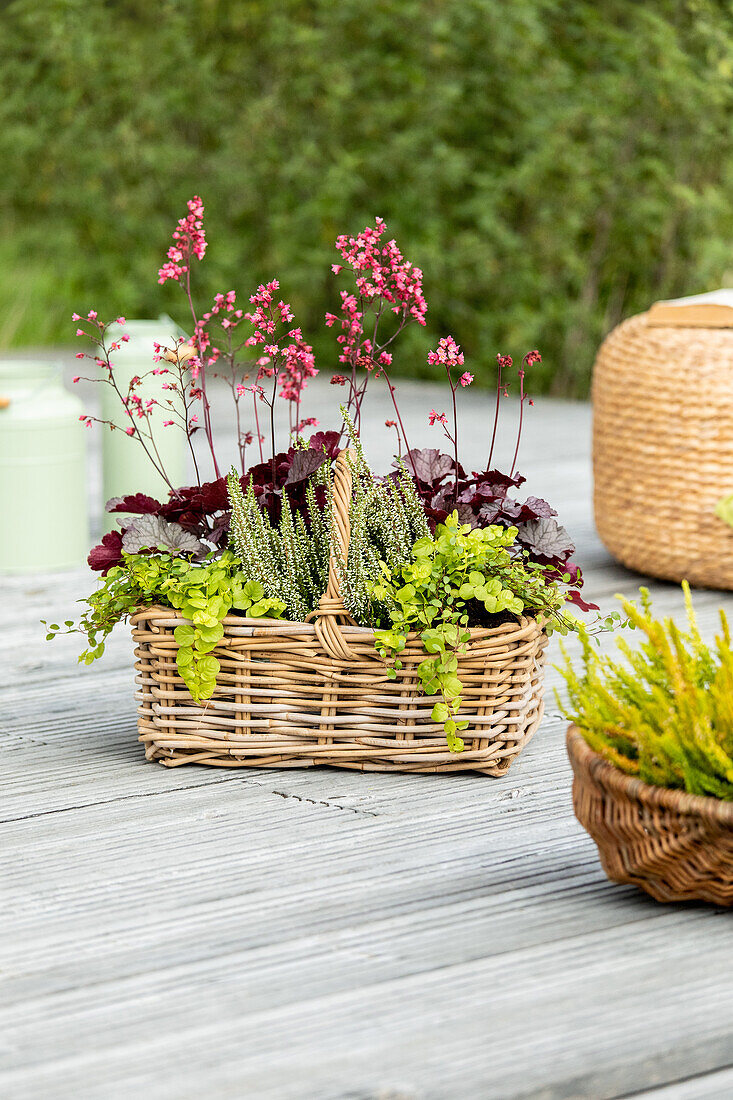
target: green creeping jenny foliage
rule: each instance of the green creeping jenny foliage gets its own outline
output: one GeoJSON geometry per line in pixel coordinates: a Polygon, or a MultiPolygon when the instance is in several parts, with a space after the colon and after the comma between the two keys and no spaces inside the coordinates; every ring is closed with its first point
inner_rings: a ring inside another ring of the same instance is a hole
{"type": "Polygon", "coordinates": [[[455,511],[435,532],[435,538],[423,537],[414,544],[410,561],[396,570],[382,562],[381,576],[371,584],[371,597],[381,605],[392,627],[375,632],[378,652],[385,658],[395,657],[390,673],[394,679],[401,664],[399,657],[411,630],[418,631],[428,656],[417,668],[426,695],[441,695],[432,711],[432,720],[443,725],[450,751],[459,752],[465,746],[458,733],[469,724],[456,718],[461,704],[462,684],[458,675],[458,651],[469,639],[468,625],[477,613],[521,615],[524,611],[538,615],[563,633],[575,625],[560,614],[565,599],[558,585],[543,578],[541,567],[510,552],[518,532],[495,525],[478,530],[461,524],[455,511]]]}
{"type": "MultiPolygon", "coordinates": [[[[220,665],[212,652],[224,634],[222,621],[231,610],[243,611],[249,618],[281,617],[285,607],[284,602],[266,596],[262,586],[244,576],[233,554],[228,551],[214,559],[196,563],[168,554],[125,554],[124,565],[113,567],[107,574],[102,584],[86,601],[88,608],[81,618],[78,629],[87,635],[89,646],[80,656],[79,661],[88,664],[103,654],[107,637],[116,623],[142,606],[159,604],[179,610],[191,623],[177,626],[174,633],[178,648],[176,659],[179,672],[194,700],[202,701],[213,694],[220,665]]],[[[52,623],[46,638],[52,638],[60,629],[52,623]]],[[[67,621],[66,626],[73,629],[73,622],[67,621]]]]}
{"type": "Polygon", "coordinates": [[[670,619],[653,619],[648,590],[641,588],[641,607],[619,596],[630,623],[647,637],[639,649],[633,650],[623,638],[617,642],[625,664],[595,652],[584,629],[579,631],[583,642],[584,672],[578,676],[565,652],[565,667],[561,669],[567,684],[569,701],[566,707],[558,697],[563,714],[579,726],[589,746],[622,771],[654,785],[733,801],[733,653],[729,626],[724,612],[720,612],[721,632],[711,647],[703,641],[696,624],[688,583],[683,583],[689,630],[683,631],[670,619]]]}

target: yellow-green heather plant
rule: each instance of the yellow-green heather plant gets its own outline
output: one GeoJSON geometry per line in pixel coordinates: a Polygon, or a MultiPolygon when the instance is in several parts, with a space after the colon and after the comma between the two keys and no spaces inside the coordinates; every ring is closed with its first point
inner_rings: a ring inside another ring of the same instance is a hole
{"type": "Polygon", "coordinates": [[[630,625],[644,633],[646,640],[635,650],[622,638],[617,644],[626,661],[622,663],[598,652],[581,626],[584,672],[578,676],[564,649],[565,667],[560,669],[567,683],[569,703],[558,699],[563,714],[580,728],[589,746],[621,770],[654,785],[733,801],[733,654],[729,624],[722,609],[720,613],[721,629],[712,646],[704,642],[697,627],[688,584],[683,585],[689,627],[683,631],[670,619],[654,619],[648,591],[642,587],[640,606],[619,596],[630,625]]]}

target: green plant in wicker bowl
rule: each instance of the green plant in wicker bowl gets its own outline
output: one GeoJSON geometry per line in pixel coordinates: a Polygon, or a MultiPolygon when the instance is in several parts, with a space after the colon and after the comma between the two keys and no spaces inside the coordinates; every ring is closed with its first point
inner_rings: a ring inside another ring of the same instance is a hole
{"type": "Polygon", "coordinates": [[[726,615],[720,612],[720,631],[711,645],[705,642],[697,626],[688,584],[683,584],[688,623],[683,630],[670,619],[655,619],[647,590],[642,589],[640,605],[621,599],[630,624],[645,637],[636,649],[620,638],[621,661],[597,652],[583,633],[583,671],[578,673],[565,653],[564,673],[569,701],[560,707],[572,723],[568,735],[568,749],[574,772],[574,804],[577,817],[597,843],[604,868],[612,880],[633,883],[662,901],[700,899],[728,905],[733,904],[733,649],[726,615]]]}
{"type": "Polygon", "coordinates": [[[470,639],[469,624],[501,622],[501,616],[517,616],[527,611],[566,633],[571,624],[559,612],[565,601],[558,584],[547,580],[541,568],[524,556],[512,556],[517,530],[493,525],[481,529],[460,523],[456,511],[435,529],[435,537],[424,537],[413,544],[411,561],[396,570],[382,563],[382,574],[370,589],[374,600],[383,605],[392,626],[374,633],[379,654],[393,658],[391,676],[402,667],[399,657],[411,630],[418,630],[428,657],[417,667],[423,691],[429,696],[440,695],[433,709],[432,719],[443,724],[450,750],[461,751],[464,745],[458,733],[469,724],[457,719],[463,686],[458,674],[457,650],[470,639]]]}
{"type": "MultiPolygon", "coordinates": [[[[151,554],[125,554],[123,564],[109,569],[101,586],[86,599],[87,606],[76,628],[71,620],[66,622],[67,632],[81,631],[87,636],[88,647],[80,656],[80,661],[89,664],[104,653],[106,639],[118,622],[141,606],[159,604],[176,608],[188,621],[175,629],[177,668],[193,699],[199,702],[213,694],[220,661],[212,654],[224,635],[223,619],[233,610],[245,613],[250,618],[281,618],[286,606],[282,600],[267,597],[262,586],[242,573],[239,563],[230,551],[225,551],[218,558],[197,563],[167,553],[151,554]]],[[[46,624],[49,639],[61,631],[57,624],[46,624]]]]}

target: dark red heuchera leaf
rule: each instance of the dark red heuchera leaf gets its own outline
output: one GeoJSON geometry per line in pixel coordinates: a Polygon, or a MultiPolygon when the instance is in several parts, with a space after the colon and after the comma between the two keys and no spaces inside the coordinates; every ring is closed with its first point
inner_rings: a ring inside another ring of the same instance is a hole
{"type": "Polygon", "coordinates": [[[184,487],[171,494],[168,502],[160,507],[159,513],[163,518],[177,522],[186,529],[203,536],[212,529],[209,519],[229,507],[225,477],[199,486],[184,487]]]}
{"type": "Polygon", "coordinates": [[[330,459],[324,451],[308,449],[309,450],[297,450],[294,455],[284,485],[289,486],[308,479],[330,459]]]}
{"type": "Polygon", "coordinates": [[[274,490],[281,489],[285,483],[296,452],[292,447],[288,452],[276,454],[273,460],[268,460],[250,468],[243,480],[245,487],[251,482],[255,490],[259,487],[274,490]]]}
{"type": "Polygon", "coordinates": [[[141,515],[158,515],[163,506],[160,502],[141,492],[123,497],[112,498],[106,502],[105,510],[109,513],[123,513],[141,515]]]}
{"type": "Polygon", "coordinates": [[[529,496],[522,506],[522,513],[520,517],[523,520],[546,518],[557,516],[557,512],[544,499],[529,496]]]}
{"type": "MultiPolygon", "coordinates": [[[[197,486],[183,487],[169,494],[169,500],[163,503],[141,493],[113,499],[107,503],[107,511],[117,513],[158,516],[167,521],[179,524],[183,529],[214,548],[224,548],[228,541],[230,516],[226,479],[220,478],[197,486]]],[[[309,479],[324,463],[331,461],[339,449],[341,436],[337,431],[314,434],[307,449],[292,448],[275,456],[274,462],[268,461],[252,467],[240,481],[244,490],[251,484],[260,507],[268,512],[273,522],[280,522],[282,493],[286,492],[293,508],[302,514],[306,524],[310,523],[305,490],[309,479]]],[[[122,539],[129,525],[123,524],[120,532],[112,532],[88,555],[91,568],[105,572],[114,565],[121,563],[122,539]]],[[[315,492],[317,506],[322,509],[326,503],[326,492],[321,486],[315,492]]]]}
{"type": "Polygon", "coordinates": [[[496,470],[489,470],[482,472],[473,472],[473,477],[468,481],[467,485],[476,484],[476,491],[486,495],[490,494],[496,496],[505,495],[510,488],[522,486],[526,479],[520,474],[508,475],[496,470]]]}
{"type": "Polygon", "coordinates": [[[122,535],[119,531],[115,530],[104,535],[100,544],[94,547],[88,556],[87,561],[92,570],[99,571],[104,575],[114,566],[122,564],[122,535]]]}
{"type": "Polygon", "coordinates": [[[543,564],[555,565],[559,562],[565,563],[574,551],[575,547],[565,528],[558,524],[554,518],[541,518],[522,524],[519,530],[518,540],[530,553],[533,559],[543,564]]]}
{"type": "Polygon", "coordinates": [[[527,551],[533,560],[546,567],[545,572],[548,578],[557,579],[566,574],[570,575],[568,598],[579,607],[593,610],[593,605],[584,603],[577,590],[582,584],[581,572],[569,560],[575,548],[566,531],[555,520],[556,512],[546,501],[530,495],[523,503],[509,494],[520,487],[526,480],[521,474],[508,475],[496,470],[474,471],[469,479],[459,466],[457,486],[452,476],[455,469],[454,458],[433,448],[412,451],[405,461],[408,471],[414,475],[409,458],[414,458],[417,474],[417,489],[432,531],[455,509],[461,521],[475,527],[483,527],[493,524],[517,528],[517,546],[527,551]]]}
{"type": "MultiPolygon", "coordinates": [[[[413,448],[403,458],[403,462],[409,472],[415,476],[424,485],[436,489],[447,475],[452,473],[455,469],[455,462],[452,457],[442,453],[436,448],[413,448]]],[[[461,479],[465,476],[465,471],[459,466],[458,472],[461,479]]]]}
{"type": "Polygon", "coordinates": [[[574,588],[567,591],[567,600],[583,612],[598,611],[600,606],[586,601],[585,601],[578,590],[574,588]]]}
{"type": "Polygon", "coordinates": [[[341,448],[342,433],[335,431],[329,431],[325,432],[319,432],[312,435],[309,441],[309,450],[318,451],[323,451],[330,458],[335,458],[341,448]]]}

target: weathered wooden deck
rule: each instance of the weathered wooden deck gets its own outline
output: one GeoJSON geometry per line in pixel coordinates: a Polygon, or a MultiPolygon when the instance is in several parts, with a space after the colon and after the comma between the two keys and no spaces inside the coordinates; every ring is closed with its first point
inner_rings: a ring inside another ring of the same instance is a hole
{"type": "MultiPolygon", "coordinates": [[[[369,775],[329,770],[227,772],[191,767],[170,771],[146,763],[136,739],[130,636],[120,628],[105,660],[89,670],[77,666],[78,637],[45,644],[38,619],[71,617],[74,600],[90,587],[89,575],[78,573],[2,580],[2,797],[0,805],[0,1095],[6,1100],[140,1100],[211,1098],[394,1100],[462,1098],[654,1096],[682,1100],[733,1095],[733,928],[730,915],[705,906],[660,906],[633,890],[607,883],[592,843],[573,819],[564,729],[550,690],[543,727],[507,777],[369,775]]],[[[548,496],[576,538],[589,593],[608,609],[615,591],[634,592],[640,579],[612,564],[594,534],[590,507],[589,408],[539,400],[531,415],[522,465],[532,492],[548,496]]],[[[466,464],[483,457],[490,398],[467,393],[466,464]]],[[[414,443],[438,442],[425,423],[425,412],[443,398],[434,388],[403,388],[414,443]]],[[[367,448],[376,465],[391,441],[381,425],[390,410],[377,404],[367,448]]],[[[712,632],[717,605],[733,606],[731,597],[705,591],[696,598],[702,626],[712,632]]],[[[652,585],[661,609],[678,613],[682,603],[674,586],[652,585]]],[[[339,397],[320,384],[312,390],[318,408],[339,397]]]]}

